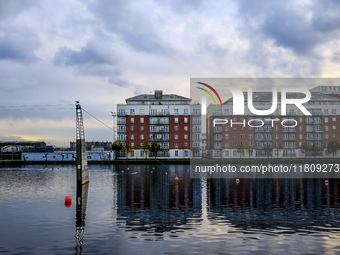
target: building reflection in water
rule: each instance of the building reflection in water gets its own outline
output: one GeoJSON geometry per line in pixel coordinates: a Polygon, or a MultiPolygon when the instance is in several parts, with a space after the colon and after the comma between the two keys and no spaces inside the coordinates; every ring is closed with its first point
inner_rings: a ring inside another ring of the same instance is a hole
{"type": "Polygon", "coordinates": [[[117,220],[125,220],[128,230],[135,231],[148,231],[148,233],[159,233],[158,239],[162,239],[161,233],[173,230],[194,228],[197,224],[199,225],[202,219],[202,202],[201,193],[202,185],[200,179],[191,179],[188,171],[189,167],[185,165],[171,165],[167,166],[155,165],[120,165],[115,169],[118,173],[117,178],[117,220]],[[178,176],[178,181],[174,180],[178,176]]]}
{"type": "Polygon", "coordinates": [[[328,226],[329,230],[340,227],[340,193],[338,187],[340,180],[335,179],[331,179],[328,186],[322,179],[240,179],[240,183],[236,183],[235,179],[208,179],[207,188],[207,192],[208,216],[210,221],[221,222],[231,224],[238,228],[244,229],[251,228],[261,229],[268,228],[288,227],[296,231],[309,228],[315,231],[327,231],[321,226],[328,226]]]}
{"type": "Polygon", "coordinates": [[[76,230],[75,239],[76,245],[75,250],[75,254],[81,254],[83,249],[82,250],[82,246],[84,243],[85,220],[87,204],[88,194],[89,183],[84,184],[84,185],[77,183],[76,204],[76,230]]]}

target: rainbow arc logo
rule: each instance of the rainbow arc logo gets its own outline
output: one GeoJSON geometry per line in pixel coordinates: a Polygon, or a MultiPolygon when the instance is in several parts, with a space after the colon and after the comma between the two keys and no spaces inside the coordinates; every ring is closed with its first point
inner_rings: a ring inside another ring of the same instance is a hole
{"type": "MultiPolygon", "coordinates": [[[[205,83],[199,82],[197,82],[197,83],[207,87],[208,88],[216,95],[219,100],[219,101],[222,106],[222,102],[220,97],[216,90],[211,86],[205,83]]],[[[205,88],[197,87],[197,88],[202,90],[206,92],[206,93],[210,95],[210,96],[213,100],[215,104],[216,105],[217,105],[216,101],[212,93],[206,89],[205,88]]]]}

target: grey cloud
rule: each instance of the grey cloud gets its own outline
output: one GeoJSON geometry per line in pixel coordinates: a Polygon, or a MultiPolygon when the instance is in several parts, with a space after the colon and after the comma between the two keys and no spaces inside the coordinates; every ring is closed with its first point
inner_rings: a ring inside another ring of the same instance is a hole
{"type": "Polygon", "coordinates": [[[314,13],[312,20],[313,29],[324,34],[335,31],[340,29],[340,1],[338,0],[323,0],[321,1],[317,1],[314,5],[314,9],[319,11],[314,13]]]}
{"type": "Polygon", "coordinates": [[[313,53],[315,47],[325,42],[338,37],[338,34],[328,33],[340,29],[340,1],[336,0],[329,0],[323,1],[315,0],[311,4],[299,8],[293,6],[293,2],[271,1],[259,2],[243,0],[235,2],[239,7],[239,14],[244,23],[241,30],[246,31],[248,38],[260,33],[265,38],[274,40],[275,45],[290,49],[299,54],[308,56],[313,53]]]}
{"type": "Polygon", "coordinates": [[[189,0],[191,1],[183,0],[168,0],[160,2],[163,4],[165,3],[169,5],[175,14],[186,14],[191,11],[196,11],[202,8],[203,8],[205,1],[203,0],[189,0]]]}
{"type": "Polygon", "coordinates": [[[300,54],[304,54],[308,52],[313,49],[315,45],[323,40],[319,34],[314,32],[310,23],[307,17],[292,11],[292,8],[288,8],[286,5],[278,4],[270,11],[265,19],[261,29],[264,34],[269,37],[274,39],[276,45],[291,49],[300,54]]]}
{"type": "Polygon", "coordinates": [[[35,54],[35,50],[39,47],[40,44],[38,40],[35,35],[28,32],[16,31],[18,32],[13,32],[0,37],[0,59],[5,60],[9,60],[22,63],[24,64],[28,64],[32,62],[37,61],[38,59],[35,54]]]}
{"type": "Polygon", "coordinates": [[[0,2],[0,20],[2,20],[13,17],[14,16],[25,10],[29,9],[31,7],[38,5],[40,1],[36,0],[12,0],[8,1],[5,0],[1,1],[0,2]]]}
{"type": "Polygon", "coordinates": [[[96,1],[88,7],[96,17],[102,21],[107,31],[121,37],[125,43],[137,51],[155,54],[154,53],[163,55],[170,54],[172,51],[171,47],[162,37],[162,21],[164,17],[156,14],[152,15],[153,6],[145,6],[145,2],[133,2],[121,0],[115,1],[102,0],[100,1],[96,1]],[[143,4],[143,8],[147,12],[141,12],[140,8],[137,4],[143,4]]]}
{"type": "Polygon", "coordinates": [[[64,46],[59,48],[58,52],[54,55],[54,64],[60,66],[67,66],[88,65],[92,66],[95,65],[101,65],[105,64],[110,65],[114,65],[118,62],[112,55],[105,45],[101,45],[93,42],[88,42],[82,49],[78,50],[74,50],[64,46]]]}

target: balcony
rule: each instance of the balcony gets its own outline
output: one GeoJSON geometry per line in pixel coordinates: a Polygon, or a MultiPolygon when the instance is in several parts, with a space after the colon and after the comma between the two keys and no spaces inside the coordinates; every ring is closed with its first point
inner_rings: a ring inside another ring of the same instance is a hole
{"type": "Polygon", "coordinates": [[[168,112],[162,112],[152,113],[150,112],[149,116],[157,117],[158,116],[162,117],[164,116],[168,116],[171,114],[168,112]]]}
{"type": "Polygon", "coordinates": [[[169,138],[165,138],[161,137],[163,138],[150,137],[149,141],[152,142],[165,142],[169,141],[169,138]]]}

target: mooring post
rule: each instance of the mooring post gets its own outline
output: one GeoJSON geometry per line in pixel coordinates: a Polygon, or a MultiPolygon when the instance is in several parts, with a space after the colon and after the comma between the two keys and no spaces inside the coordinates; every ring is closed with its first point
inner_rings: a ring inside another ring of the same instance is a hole
{"type": "Polygon", "coordinates": [[[77,102],[76,100],[76,156],[77,178],[77,185],[81,185],[86,183],[90,181],[89,180],[87,165],[87,160],[86,153],[85,140],[84,127],[83,123],[82,110],[78,100],[77,102]]]}

